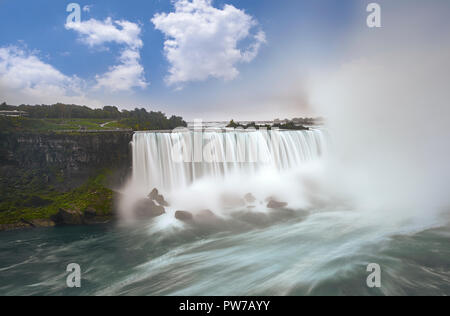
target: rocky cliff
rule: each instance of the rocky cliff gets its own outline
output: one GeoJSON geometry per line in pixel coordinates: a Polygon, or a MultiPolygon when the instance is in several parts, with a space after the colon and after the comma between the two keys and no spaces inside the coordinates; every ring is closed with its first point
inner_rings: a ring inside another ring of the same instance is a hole
{"type": "Polygon", "coordinates": [[[111,201],[99,201],[99,199],[111,199],[110,190],[120,186],[126,179],[131,167],[131,155],[130,144],[133,132],[105,132],[98,133],[0,133],[0,224],[13,224],[17,222],[24,223],[32,219],[49,218],[54,213],[58,211],[60,205],[73,204],[82,209],[87,205],[85,200],[90,200],[90,209],[94,205],[105,205],[101,211],[102,215],[108,212],[106,208],[110,207],[111,201]],[[101,176],[101,182],[97,179],[101,176]]]}
{"type": "MultiPolygon", "coordinates": [[[[132,132],[106,132],[104,133],[78,133],[28,134],[6,133],[0,134],[0,165],[2,170],[6,168],[10,171],[33,171],[41,174],[43,180],[58,186],[59,190],[68,190],[77,186],[100,169],[108,168],[125,173],[131,167],[131,153],[129,149],[129,144],[132,138],[132,132]]],[[[4,175],[4,170],[0,175],[4,175]]]]}

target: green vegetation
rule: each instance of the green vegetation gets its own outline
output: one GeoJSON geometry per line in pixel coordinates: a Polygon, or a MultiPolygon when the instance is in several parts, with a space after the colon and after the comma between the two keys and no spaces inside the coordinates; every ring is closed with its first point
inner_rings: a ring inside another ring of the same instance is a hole
{"type": "Polygon", "coordinates": [[[0,125],[2,131],[19,132],[29,131],[36,132],[60,131],[71,130],[75,131],[84,130],[110,130],[111,126],[107,125],[103,127],[101,125],[110,122],[105,119],[40,119],[21,117],[8,117],[0,116],[0,125]]]}
{"type": "Polygon", "coordinates": [[[104,170],[98,175],[90,180],[85,184],[78,188],[65,193],[58,192],[51,187],[47,187],[30,183],[27,190],[22,189],[17,191],[20,195],[13,197],[9,196],[3,197],[0,203],[0,224],[14,224],[19,222],[23,219],[27,221],[31,221],[37,219],[48,219],[57,213],[60,208],[76,208],[82,211],[89,207],[96,209],[98,215],[106,216],[110,215],[113,207],[113,191],[105,187],[105,182],[110,171],[104,170]]]}
{"type": "Polygon", "coordinates": [[[101,130],[122,129],[145,130],[169,130],[179,127],[187,127],[186,123],[181,117],[175,116],[167,118],[165,114],[161,112],[148,112],[144,109],[136,109],[131,111],[125,110],[119,111],[117,107],[111,106],[106,106],[101,109],[94,109],[84,106],[62,104],[60,103],[53,105],[28,105],[12,106],[4,103],[0,105],[0,111],[23,111],[27,113],[26,117],[10,117],[0,116],[0,126],[3,131],[33,131],[37,132],[71,130],[101,130]]]}

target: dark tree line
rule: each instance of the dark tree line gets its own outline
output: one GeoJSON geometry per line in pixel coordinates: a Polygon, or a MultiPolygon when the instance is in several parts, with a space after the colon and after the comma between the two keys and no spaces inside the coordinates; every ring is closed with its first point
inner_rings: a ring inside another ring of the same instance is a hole
{"type": "Polygon", "coordinates": [[[116,120],[121,124],[127,127],[140,130],[157,129],[173,129],[177,127],[183,127],[188,126],[182,117],[174,116],[167,118],[165,114],[161,112],[147,112],[145,108],[130,110],[124,110],[120,111],[116,106],[106,106],[101,109],[93,109],[86,106],[59,103],[52,105],[26,105],[12,106],[4,103],[0,105],[0,110],[14,111],[15,110],[26,112],[28,118],[42,119],[46,118],[51,119],[107,119],[116,120]]]}

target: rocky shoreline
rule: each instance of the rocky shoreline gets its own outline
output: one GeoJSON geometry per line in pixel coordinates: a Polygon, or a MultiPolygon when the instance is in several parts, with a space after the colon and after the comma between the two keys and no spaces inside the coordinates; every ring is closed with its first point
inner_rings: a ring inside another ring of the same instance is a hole
{"type": "Polygon", "coordinates": [[[87,135],[64,133],[8,133],[0,132],[0,140],[2,144],[0,151],[0,225],[0,231],[45,227],[52,227],[61,223],[54,216],[61,213],[77,210],[83,215],[83,223],[103,223],[114,219],[114,203],[116,194],[113,190],[121,186],[127,180],[131,167],[131,159],[130,142],[133,136],[133,132],[95,133],[87,135]]]}
{"type": "MultiPolygon", "coordinates": [[[[93,207],[88,207],[82,210],[78,207],[73,206],[71,207],[59,208],[56,214],[54,214],[47,219],[38,219],[28,220],[21,218],[18,222],[10,224],[0,224],[0,231],[7,231],[23,229],[44,228],[63,226],[100,225],[116,221],[118,218],[116,209],[113,206],[110,211],[106,213],[98,211],[93,207]]],[[[151,191],[147,198],[142,199],[137,202],[133,210],[136,220],[149,220],[167,214],[165,208],[171,206],[165,199],[156,188],[151,191]]],[[[217,224],[221,222],[221,218],[210,210],[205,210],[194,212],[183,210],[176,210],[174,217],[179,221],[188,224],[217,224]]],[[[238,206],[247,207],[248,211],[256,207],[253,205],[256,200],[252,194],[248,193],[241,199],[235,199],[230,202],[234,206],[238,206]]],[[[267,209],[278,210],[287,209],[288,203],[282,202],[273,197],[270,197],[265,200],[267,209]]]]}

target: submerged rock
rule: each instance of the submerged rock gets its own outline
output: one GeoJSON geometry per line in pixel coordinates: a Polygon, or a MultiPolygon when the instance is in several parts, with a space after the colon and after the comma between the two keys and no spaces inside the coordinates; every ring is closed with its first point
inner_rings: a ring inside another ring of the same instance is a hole
{"type": "Polygon", "coordinates": [[[140,199],[136,204],[134,210],[136,216],[140,218],[152,218],[160,216],[164,214],[165,214],[165,208],[159,205],[156,205],[154,201],[150,199],[140,199]]]}
{"type": "Polygon", "coordinates": [[[155,188],[149,193],[148,198],[152,200],[153,200],[159,195],[159,191],[155,188]]]}
{"type": "Polygon", "coordinates": [[[97,216],[97,212],[94,208],[90,207],[89,207],[85,210],[84,215],[84,217],[88,219],[91,219],[96,217],[97,216]]]}
{"type": "Polygon", "coordinates": [[[55,226],[55,222],[51,221],[53,220],[45,219],[36,219],[31,221],[31,223],[36,227],[53,227],[55,226]]]}
{"type": "Polygon", "coordinates": [[[244,198],[246,202],[250,203],[254,203],[256,200],[256,199],[253,195],[252,193],[249,193],[245,195],[244,198]]]}
{"type": "Polygon", "coordinates": [[[203,210],[195,214],[195,220],[201,223],[208,223],[215,222],[219,219],[218,218],[211,210],[203,210]]]}
{"type": "Polygon", "coordinates": [[[179,220],[180,221],[186,222],[187,221],[191,221],[193,220],[193,216],[192,213],[185,211],[177,211],[175,214],[175,218],[179,220]]]}
{"type": "Polygon", "coordinates": [[[203,210],[199,212],[198,212],[196,216],[199,217],[204,217],[215,218],[217,217],[211,210],[207,209],[208,210],[203,210]]]}
{"type": "Polygon", "coordinates": [[[112,218],[111,216],[99,214],[96,209],[92,207],[89,207],[85,209],[83,216],[83,223],[87,225],[92,225],[101,224],[109,222],[112,218]]]}
{"type": "Polygon", "coordinates": [[[246,205],[246,201],[237,195],[231,194],[225,194],[221,196],[221,201],[224,207],[229,208],[233,208],[242,207],[246,205]]]}
{"type": "Polygon", "coordinates": [[[169,206],[168,202],[164,199],[163,195],[159,194],[158,190],[155,187],[149,195],[148,194],[149,199],[150,199],[157,202],[160,206],[168,207],[169,206]]]}
{"type": "Polygon", "coordinates": [[[60,208],[57,214],[53,215],[51,218],[53,222],[57,225],[79,225],[83,224],[83,216],[82,212],[78,209],[75,208],[71,209],[64,209],[60,208]]]}
{"type": "Polygon", "coordinates": [[[277,209],[284,208],[288,206],[288,203],[282,202],[272,199],[270,199],[267,205],[268,208],[273,209],[277,209]]]}
{"type": "Polygon", "coordinates": [[[21,220],[20,220],[22,223],[31,227],[34,228],[37,226],[35,225],[33,225],[35,224],[31,222],[26,220],[27,219],[21,218],[21,220]]]}

